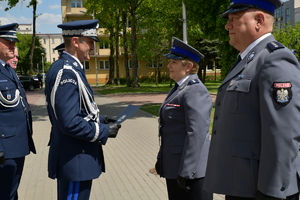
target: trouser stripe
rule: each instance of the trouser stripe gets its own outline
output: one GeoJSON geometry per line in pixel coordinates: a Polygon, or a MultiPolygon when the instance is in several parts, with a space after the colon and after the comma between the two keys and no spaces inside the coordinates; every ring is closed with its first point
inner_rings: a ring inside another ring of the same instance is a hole
{"type": "Polygon", "coordinates": [[[75,182],[71,181],[69,182],[69,186],[67,200],[78,200],[78,195],[80,187],[80,183],[79,181],[75,182]]]}

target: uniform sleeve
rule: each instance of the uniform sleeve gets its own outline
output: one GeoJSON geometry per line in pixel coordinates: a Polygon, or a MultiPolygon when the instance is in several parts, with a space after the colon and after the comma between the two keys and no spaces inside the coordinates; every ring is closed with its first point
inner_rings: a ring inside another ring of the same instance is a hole
{"type": "Polygon", "coordinates": [[[299,132],[300,106],[300,84],[299,80],[300,74],[299,65],[295,57],[285,49],[279,49],[271,53],[264,65],[260,74],[259,86],[261,126],[261,154],[259,166],[258,186],[258,190],[263,193],[275,197],[284,198],[283,194],[290,182],[291,177],[296,176],[296,174],[292,173],[293,163],[298,155],[298,144],[297,140],[300,136],[299,132]]]}
{"type": "Polygon", "coordinates": [[[74,72],[70,70],[64,70],[60,83],[57,88],[55,96],[55,111],[59,127],[63,132],[65,134],[75,138],[84,140],[89,141],[101,141],[102,145],[106,143],[108,137],[109,131],[108,125],[100,123],[99,124],[92,120],[86,120],[84,114],[84,106],[80,104],[80,100],[78,82],[77,78],[74,72]]]}
{"type": "Polygon", "coordinates": [[[209,128],[210,116],[212,104],[211,98],[206,88],[202,83],[198,83],[193,85],[187,86],[184,96],[183,101],[185,117],[186,131],[187,135],[185,140],[181,163],[179,170],[179,175],[183,177],[191,179],[196,175],[193,172],[199,171],[196,169],[199,165],[199,160],[201,160],[201,152],[205,143],[207,139],[209,128]]]}

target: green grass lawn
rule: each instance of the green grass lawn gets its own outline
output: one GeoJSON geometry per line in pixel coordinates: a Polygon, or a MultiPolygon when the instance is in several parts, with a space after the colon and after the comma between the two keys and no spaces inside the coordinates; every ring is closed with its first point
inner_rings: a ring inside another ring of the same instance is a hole
{"type": "MultiPolygon", "coordinates": [[[[97,91],[98,92],[105,95],[108,94],[127,93],[167,93],[170,91],[171,87],[170,88],[170,83],[163,83],[158,85],[152,84],[141,84],[140,87],[135,88],[129,87],[123,86],[125,85],[119,86],[103,86],[99,87],[96,89],[97,91]]],[[[213,82],[215,81],[210,81],[205,84],[205,85],[210,93],[217,93],[217,89],[221,83],[220,81],[213,82]]],[[[174,84],[173,82],[172,87],[174,84]]]]}
{"type": "MultiPolygon", "coordinates": [[[[171,87],[170,88],[170,83],[164,83],[159,85],[151,84],[141,84],[141,87],[136,88],[132,88],[124,86],[105,86],[99,87],[95,90],[98,92],[105,95],[109,94],[124,93],[167,93],[170,91],[171,87]]],[[[153,115],[158,116],[159,109],[161,104],[144,104],[140,109],[153,115]]],[[[204,85],[208,88],[209,93],[216,94],[219,86],[222,83],[219,81],[209,81],[204,85]]],[[[214,111],[214,107],[212,110],[211,118],[211,122],[209,132],[211,133],[212,124],[214,111]]]]}

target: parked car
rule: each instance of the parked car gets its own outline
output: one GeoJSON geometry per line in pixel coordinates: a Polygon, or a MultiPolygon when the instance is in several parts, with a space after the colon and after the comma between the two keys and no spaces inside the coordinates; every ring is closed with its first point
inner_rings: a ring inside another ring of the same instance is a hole
{"type": "Polygon", "coordinates": [[[38,78],[38,76],[36,75],[34,75],[32,76],[35,81],[39,81],[38,78]]]}
{"type": "Polygon", "coordinates": [[[33,91],[35,89],[40,87],[40,82],[38,81],[36,81],[32,78],[28,76],[20,75],[18,77],[23,86],[25,90],[33,91]]]}

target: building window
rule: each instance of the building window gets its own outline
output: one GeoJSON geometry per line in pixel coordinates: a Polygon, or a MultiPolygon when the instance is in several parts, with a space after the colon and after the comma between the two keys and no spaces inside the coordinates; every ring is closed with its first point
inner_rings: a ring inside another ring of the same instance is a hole
{"type": "Polygon", "coordinates": [[[100,49],[109,49],[109,42],[107,41],[100,41],[99,46],[100,49]]]}
{"type": "Polygon", "coordinates": [[[71,0],[71,7],[84,7],[82,6],[83,4],[83,0],[71,0]]]}
{"type": "Polygon", "coordinates": [[[285,12],[285,22],[286,24],[290,23],[290,8],[287,8],[285,12]]]}
{"type": "MultiPolygon", "coordinates": [[[[131,69],[132,69],[132,61],[130,60],[128,60],[128,68],[131,69]]],[[[124,61],[124,69],[125,67],[125,59],[124,61]]],[[[138,64],[138,68],[140,68],[139,65],[139,61],[138,64]]]]}
{"type": "Polygon", "coordinates": [[[53,58],[53,62],[55,62],[55,58],[53,58]]]}
{"type": "Polygon", "coordinates": [[[275,19],[280,18],[278,17],[283,17],[283,7],[282,6],[280,7],[279,8],[275,10],[275,19]]]}
{"type": "Polygon", "coordinates": [[[82,64],[85,70],[90,70],[90,65],[89,61],[85,61],[83,62],[82,63],[82,64]]]}
{"type": "Polygon", "coordinates": [[[55,51],[54,48],[52,48],[52,52],[54,55],[55,51]]]}
{"type": "Polygon", "coordinates": [[[52,38],[52,44],[55,44],[55,40],[56,39],[52,38]]]}
{"type": "Polygon", "coordinates": [[[60,43],[63,43],[62,38],[60,38],[60,43]]]}
{"type": "Polygon", "coordinates": [[[43,42],[45,45],[46,43],[46,39],[44,37],[43,42]]]}
{"type": "Polygon", "coordinates": [[[157,68],[159,65],[159,68],[162,68],[163,66],[161,61],[155,61],[151,60],[148,64],[148,67],[151,68],[157,68]]]}
{"type": "Polygon", "coordinates": [[[110,62],[106,60],[104,61],[100,61],[100,70],[108,70],[110,68],[109,63],[110,62]]]}

